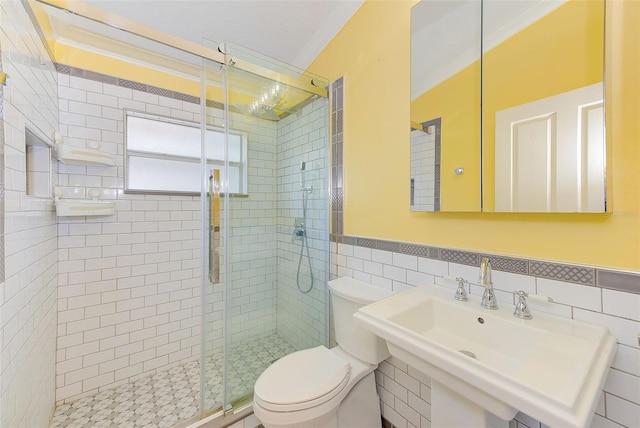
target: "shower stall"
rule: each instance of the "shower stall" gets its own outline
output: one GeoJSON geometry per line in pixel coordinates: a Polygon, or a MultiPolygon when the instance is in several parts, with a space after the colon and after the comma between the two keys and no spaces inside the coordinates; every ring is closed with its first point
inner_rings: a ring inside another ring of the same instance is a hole
{"type": "Polygon", "coordinates": [[[53,181],[60,200],[95,196],[116,202],[114,216],[58,217],[59,250],[66,262],[79,257],[75,270],[59,272],[56,400],[58,408],[52,426],[67,426],[76,422],[99,422],[89,412],[77,416],[73,411],[95,405],[102,415],[124,424],[123,414],[139,411],[119,405],[116,397],[147,391],[150,421],[162,427],[240,411],[251,403],[254,381],[269,364],[292,351],[328,344],[329,200],[328,81],[234,44],[204,41],[201,46],[146,32],[133,24],[111,27],[86,11],[64,10],[45,2],[33,4],[41,27],[51,28],[58,51],[66,54],[56,62],[61,110],[59,128],[65,145],[96,148],[114,155],[115,166],[103,166],[56,163],[53,181]],[[79,333],[86,346],[99,329],[100,361],[95,362],[96,351],[70,342],[79,333]],[[72,300],[78,284],[96,299],[72,300]],[[71,320],[71,302],[84,310],[71,320]],[[84,110],[78,104],[79,90],[86,91],[84,110]],[[85,246],[74,251],[73,243],[80,234],[85,246]],[[114,126],[92,134],[90,127],[114,126]],[[185,386],[178,394],[170,388],[185,386]]]}
{"type": "MultiPolygon", "coordinates": [[[[213,306],[206,305],[204,327],[213,329],[203,333],[205,354],[204,375],[205,389],[211,396],[205,396],[204,408],[239,406],[250,402],[254,383],[259,375],[271,362],[293,351],[328,344],[328,297],[326,287],[329,257],[328,144],[328,102],[326,92],[327,82],[316,76],[311,76],[228,42],[222,50],[234,65],[223,70],[227,93],[225,130],[241,131],[247,139],[246,171],[236,171],[239,178],[246,174],[246,193],[226,192],[220,196],[221,251],[219,259],[215,255],[215,239],[209,239],[205,264],[220,263],[220,288],[224,290],[225,316],[222,332],[215,332],[216,321],[220,319],[213,306]],[[212,393],[224,378],[223,400],[212,393]],[[225,361],[222,378],[216,371],[216,361],[225,361]],[[274,71],[280,76],[277,80],[264,76],[274,71]],[[258,69],[271,71],[253,74],[258,69]]],[[[232,172],[231,163],[242,163],[243,149],[234,151],[228,138],[227,178],[232,172]]],[[[204,302],[216,301],[217,285],[205,284],[204,302]]],[[[205,203],[205,218],[215,218],[216,203],[205,203]]],[[[207,116],[213,117],[214,111],[207,107],[207,116]]]]}

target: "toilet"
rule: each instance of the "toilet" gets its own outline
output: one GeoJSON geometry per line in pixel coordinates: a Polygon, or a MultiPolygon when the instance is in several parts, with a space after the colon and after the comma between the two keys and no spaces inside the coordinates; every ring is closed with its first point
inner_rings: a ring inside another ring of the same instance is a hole
{"type": "Polygon", "coordinates": [[[390,291],[351,278],[343,277],[328,282],[333,310],[337,346],[330,349],[320,346],[295,352],[280,359],[267,368],[257,380],[254,389],[254,400],[253,407],[255,415],[266,428],[294,427],[299,428],[369,428],[381,426],[380,404],[376,389],[374,371],[380,362],[390,356],[385,341],[355,324],[352,315],[362,306],[392,295],[390,291]]]}

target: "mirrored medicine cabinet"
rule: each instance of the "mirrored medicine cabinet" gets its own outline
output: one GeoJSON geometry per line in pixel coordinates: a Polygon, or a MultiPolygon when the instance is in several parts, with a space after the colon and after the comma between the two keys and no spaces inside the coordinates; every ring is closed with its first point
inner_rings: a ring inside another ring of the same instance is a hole
{"type": "Polygon", "coordinates": [[[411,211],[515,212],[606,212],[605,177],[606,151],[604,125],[604,66],[605,0],[554,0],[421,0],[411,10],[411,211]]]}

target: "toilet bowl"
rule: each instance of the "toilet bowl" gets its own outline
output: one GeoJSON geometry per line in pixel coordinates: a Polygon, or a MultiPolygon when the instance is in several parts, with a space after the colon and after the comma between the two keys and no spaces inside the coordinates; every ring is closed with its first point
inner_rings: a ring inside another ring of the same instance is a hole
{"type": "Polygon", "coordinates": [[[379,362],[390,356],[385,342],[355,324],[352,320],[352,314],[360,307],[391,295],[391,292],[350,278],[341,278],[329,282],[334,315],[337,346],[331,349],[321,346],[292,353],[273,363],[257,380],[254,389],[254,414],[266,428],[276,428],[294,427],[298,428],[381,427],[380,406],[376,390],[374,372],[379,362]]]}

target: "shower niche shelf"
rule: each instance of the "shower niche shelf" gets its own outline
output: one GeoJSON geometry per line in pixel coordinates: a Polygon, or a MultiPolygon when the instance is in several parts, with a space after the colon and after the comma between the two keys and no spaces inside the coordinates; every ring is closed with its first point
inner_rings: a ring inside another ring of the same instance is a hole
{"type": "Polygon", "coordinates": [[[67,189],[67,191],[57,186],[54,191],[56,211],[57,216],[107,216],[116,214],[115,205],[115,201],[105,200],[99,199],[104,190],[94,188],[87,191],[88,195],[91,199],[69,197],[63,198],[63,196],[74,195],[82,195],[84,189],[77,188],[67,189]]]}
{"type": "Polygon", "coordinates": [[[106,216],[115,214],[115,202],[111,201],[106,201],[94,199],[57,199],[55,202],[57,216],[106,216]]]}
{"type": "Polygon", "coordinates": [[[69,146],[67,145],[58,143],[54,145],[54,154],[57,159],[64,164],[69,165],[100,166],[115,166],[116,163],[115,156],[111,154],[103,152],[96,148],[85,148],[69,146]]]}

